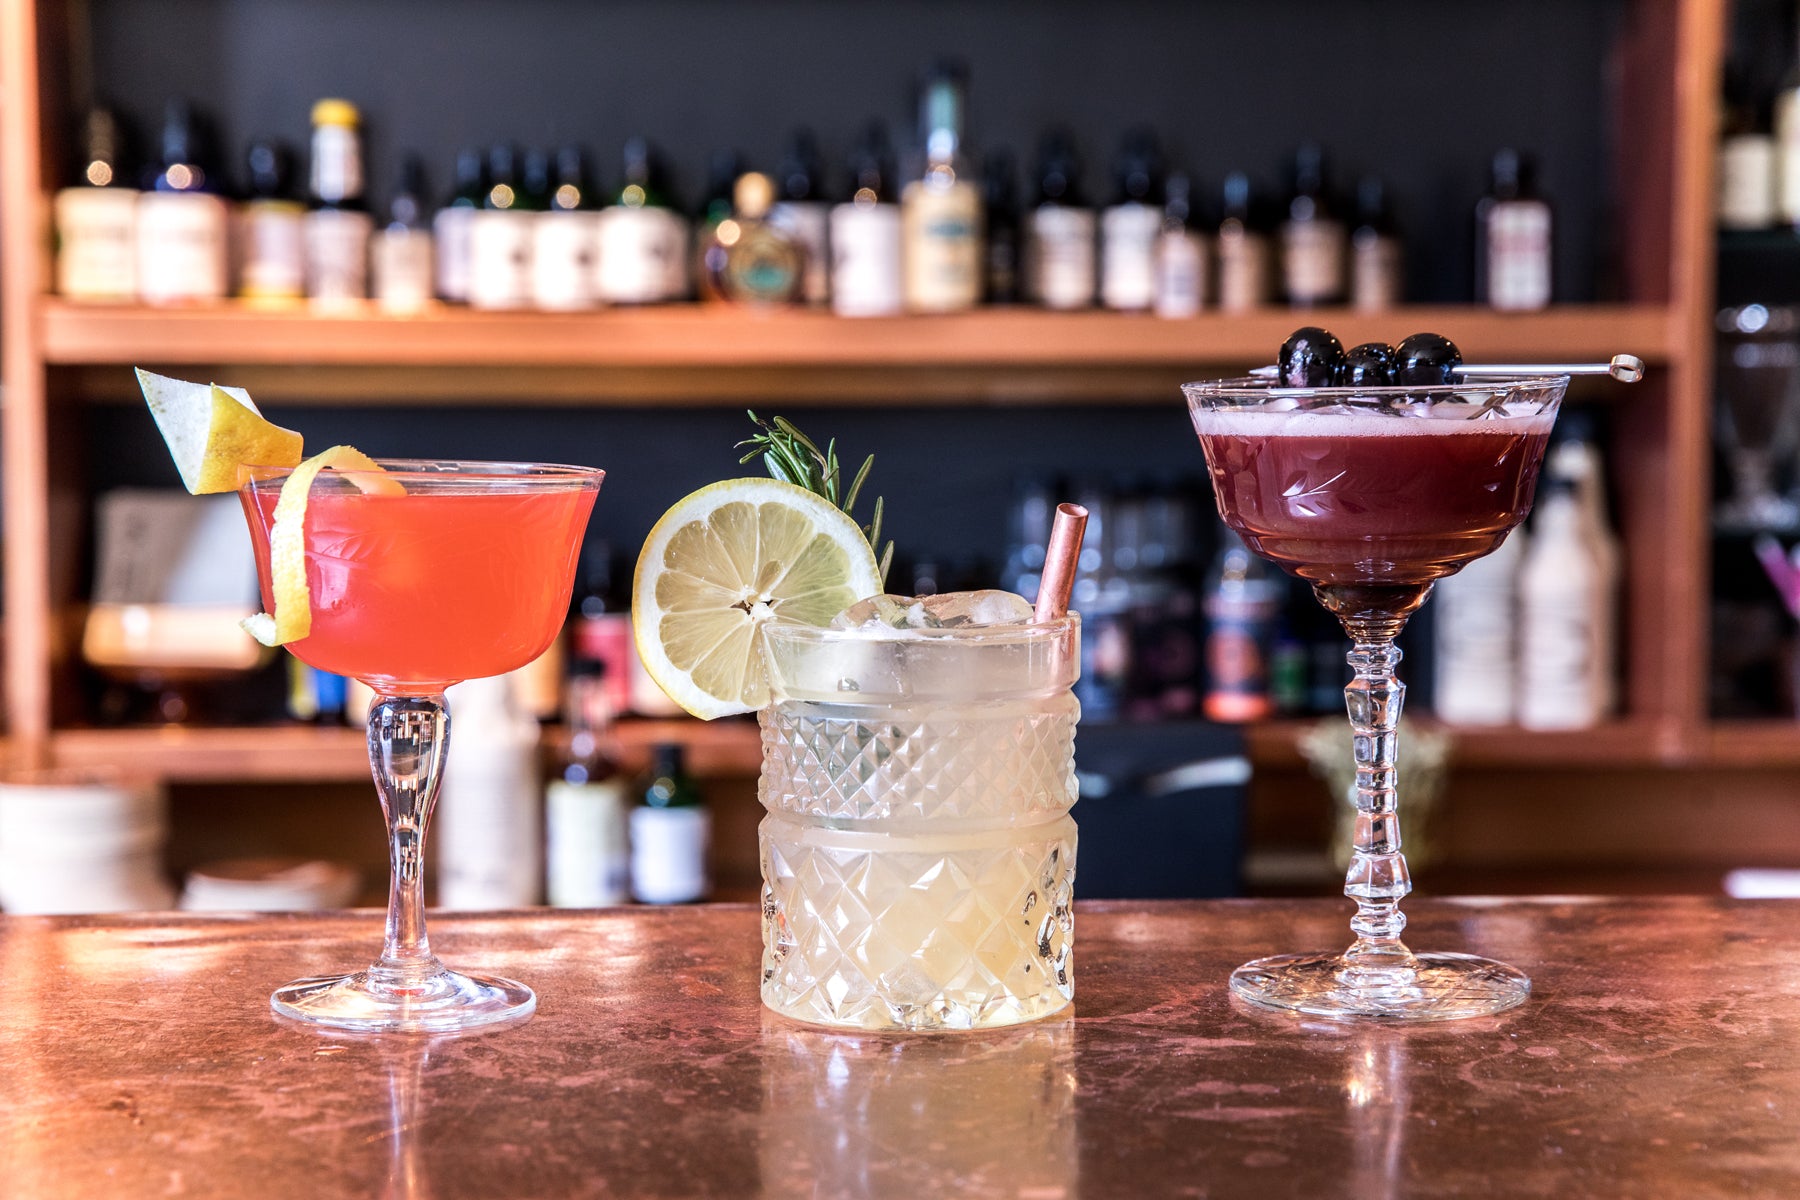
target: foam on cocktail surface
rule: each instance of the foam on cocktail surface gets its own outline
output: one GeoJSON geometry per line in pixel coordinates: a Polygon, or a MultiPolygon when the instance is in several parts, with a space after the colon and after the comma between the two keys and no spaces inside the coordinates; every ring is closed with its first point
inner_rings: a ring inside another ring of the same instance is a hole
{"type": "Polygon", "coordinates": [[[1200,435],[1258,437],[1353,437],[1448,436],[1490,434],[1526,435],[1549,432],[1555,420],[1555,412],[1535,412],[1500,416],[1475,404],[1437,405],[1432,412],[1380,413],[1346,407],[1323,409],[1283,409],[1268,407],[1229,409],[1196,409],[1192,416],[1200,435]]]}

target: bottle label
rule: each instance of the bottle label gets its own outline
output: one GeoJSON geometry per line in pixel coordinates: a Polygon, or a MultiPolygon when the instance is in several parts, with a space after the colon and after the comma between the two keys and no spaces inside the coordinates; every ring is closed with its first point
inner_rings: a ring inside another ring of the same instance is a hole
{"type": "Polygon", "coordinates": [[[805,260],[802,272],[801,298],[809,305],[826,305],[830,299],[831,262],[829,248],[830,207],[822,203],[777,203],[769,212],[769,223],[799,245],[804,252],[805,260]]]}
{"type": "Polygon", "coordinates": [[[1160,234],[1157,243],[1154,310],[1157,316],[1168,319],[1180,319],[1197,315],[1205,304],[1206,260],[1205,242],[1189,231],[1168,231],[1160,234]]]}
{"type": "Polygon", "coordinates": [[[1495,309],[1519,311],[1545,308],[1551,300],[1551,218],[1548,206],[1539,201],[1510,201],[1493,204],[1489,214],[1487,232],[1489,303],[1495,309]]]}
{"type": "Polygon", "coordinates": [[[1284,289],[1290,303],[1305,305],[1325,304],[1335,301],[1344,295],[1345,233],[1343,226],[1335,221],[1321,218],[1303,221],[1289,221],[1282,226],[1282,269],[1284,289]]]}
{"type": "Polygon", "coordinates": [[[552,310],[578,310],[590,308],[596,304],[597,266],[600,239],[598,213],[583,211],[548,211],[535,214],[532,262],[532,296],[536,308],[552,310]]]}
{"type": "Polygon", "coordinates": [[[1057,205],[1043,205],[1034,210],[1029,219],[1028,277],[1033,298],[1048,308],[1065,310],[1089,307],[1094,303],[1096,288],[1096,220],[1093,210],[1057,205]]]}
{"type": "Polygon", "coordinates": [[[471,263],[471,233],[475,208],[458,206],[442,208],[436,215],[433,223],[436,260],[436,280],[439,297],[447,301],[465,304],[468,300],[471,263]]]}
{"type": "Polygon", "coordinates": [[[710,813],[702,806],[663,808],[641,806],[633,809],[630,816],[632,890],[637,899],[646,903],[683,903],[703,899],[709,890],[706,863],[710,829],[710,813]]]}
{"type": "Polygon", "coordinates": [[[1719,226],[1727,229],[1748,230],[1768,228],[1775,223],[1777,208],[1776,143],[1767,134],[1744,134],[1725,138],[1720,145],[1717,162],[1717,205],[1719,226]]]}
{"type": "Polygon", "coordinates": [[[1777,212],[1781,222],[1792,225],[1800,225],[1800,87],[1788,87],[1779,94],[1775,105],[1774,124],[1779,162],[1777,185],[1777,212]]]}
{"type": "Polygon", "coordinates": [[[1397,306],[1401,301],[1400,246],[1395,239],[1365,231],[1352,242],[1352,304],[1360,311],[1383,311],[1397,306]]]}
{"type": "Polygon", "coordinates": [[[379,305],[385,311],[395,313],[419,312],[431,303],[433,292],[433,236],[421,230],[386,230],[376,235],[373,250],[374,288],[379,305]]]}
{"type": "Polygon", "coordinates": [[[227,294],[227,207],[219,196],[196,192],[142,193],[137,203],[137,273],[140,298],[147,304],[168,304],[219,299],[227,294]]]}
{"type": "MultiPolygon", "coordinates": [[[[536,772],[536,725],[512,712],[487,710],[467,713],[471,720],[452,738],[433,838],[437,845],[439,870],[438,904],[446,908],[485,909],[520,907],[539,902],[543,848],[537,799],[540,785],[536,772]]],[[[451,701],[453,708],[460,697],[453,692],[451,701]]]]}
{"type": "Polygon", "coordinates": [[[831,287],[833,309],[841,316],[880,316],[897,314],[903,310],[902,269],[902,220],[899,207],[891,204],[858,205],[845,203],[831,210],[830,243],[833,260],[831,287]]]}
{"type": "Polygon", "coordinates": [[[312,144],[313,160],[312,192],[321,201],[333,204],[360,198],[363,192],[363,181],[359,135],[356,129],[339,125],[321,125],[314,128],[312,144]]]}
{"type": "Polygon", "coordinates": [[[296,203],[280,201],[262,201],[249,203],[242,211],[240,230],[242,253],[239,294],[248,299],[262,301],[298,301],[304,297],[306,284],[305,272],[306,254],[303,209],[296,203]]]}
{"type": "Polygon", "coordinates": [[[58,192],[54,205],[58,242],[57,291],[67,298],[103,301],[130,301],[137,297],[136,261],[137,207],[139,193],[131,189],[76,187],[58,192]]]}
{"type": "Polygon", "coordinates": [[[572,654],[578,660],[603,664],[602,680],[610,713],[624,713],[631,710],[631,676],[635,647],[629,616],[621,612],[595,617],[579,617],[572,623],[572,654]]]}
{"type": "Polygon", "coordinates": [[[1221,234],[1218,240],[1219,278],[1219,306],[1226,312],[1241,312],[1264,306],[1270,301],[1270,274],[1268,244],[1260,235],[1239,230],[1221,234]]]}
{"type": "Polygon", "coordinates": [[[675,300],[687,295],[688,224],[680,214],[668,208],[616,206],[601,211],[599,224],[598,289],[601,301],[614,304],[647,304],[675,300]]]}
{"type": "Polygon", "coordinates": [[[1469,725],[1503,725],[1514,719],[1516,661],[1518,532],[1514,532],[1493,554],[1469,564],[1461,572],[1440,582],[1435,595],[1435,706],[1438,717],[1450,723],[1469,725]]]}
{"type": "Polygon", "coordinates": [[[1215,721],[1236,722],[1255,720],[1266,716],[1272,711],[1266,647],[1276,609],[1273,601],[1265,599],[1239,600],[1216,595],[1206,605],[1210,625],[1206,645],[1209,684],[1203,705],[1204,714],[1215,721]]]}
{"type": "Polygon", "coordinates": [[[982,217],[980,195],[971,184],[959,182],[943,189],[917,181],[907,185],[902,206],[904,289],[907,309],[919,312],[950,312],[970,309],[979,302],[982,288],[982,217]]]}
{"type": "Polygon", "coordinates": [[[1101,219],[1101,297],[1105,307],[1116,310],[1139,311],[1151,308],[1155,300],[1157,279],[1157,247],[1161,230],[1161,214],[1155,207],[1142,204],[1121,204],[1106,208],[1101,219]]]}
{"type": "Polygon", "coordinates": [[[583,908],[622,904],[630,898],[630,852],[627,831],[628,802],[623,780],[615,779],[578,784],[560,780],[552,782],[546,792],[547,900],[552,906],[583,908]]]}
{"type": "Polygon", "coordinates": [[[324,305],[354,304],[368,296],[368,262],[373,223],[369,213],[326,209],[307,213],[305,227],[307,294],[314,303],[324,305]]]}
{"type": "Polygon", "coordinates": [[[527,308],[532,300],[534,222],[532,212],[499,210],[479,210],[474,213],[471,229],[471,265],[469,303],[476,308],[501,310],[527,308]]]}

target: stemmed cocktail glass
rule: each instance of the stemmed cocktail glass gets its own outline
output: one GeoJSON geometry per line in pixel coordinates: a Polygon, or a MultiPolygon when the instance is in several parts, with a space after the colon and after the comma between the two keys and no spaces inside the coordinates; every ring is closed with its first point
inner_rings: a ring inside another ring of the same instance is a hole
{"type": "MultiPolygon", "coordinates": [[[[447,1031],[523,1018],[535,1011],[535,995],[521,983],[448,971],[431,951],[425,929],[423,886],[424,843],[445,757],[450,725],[444,690],[463,679],[498,675],[526,665],[551,645],[566,615],[582,538],[603,472],[582,467],[494,462],[379,460],[392,487],[366,488],[367,472],[322,472],[311,486],[304,516],[304,565],[311,598],[312,628],[288,648],[313,668],[361,679],[377,692],[366,726],[373,774],[387,821],[392,871],[384,948],[375,964],[355,974],[299,980],[274,992],[272,1006],[282,1015],[324,1026],[365,1031],[447,1031]]],[[[275,612],[270,543],[278,497],[292,469],[245,467],[240,493],[253,541],[266,610],[275,612]]]]}
{"type": "Polygon", "coordinates": [[[1530,990],[1528,977],[1506,964],[1463,954],[1413,954],[1400,939],[1406,921],[1398,906],[1411,889],[1396,813],[1396,737],[1405,687],[1394,674],[1402,655],[1393,641],[1437,581],[1496,548],[1529,511],[1539,467],[1568,376],[1552,375],[1403,387],[1284,387],[1253,378],[1184,385],[1190,412],[1205,454],[1220,514],[1251,549],[1307,582],[1351,638],[1354,678],[1345,690],[1356,750],[1355,833],[1345,892],[1356,904],[1353,944],[1341,954],[1282,955],[1250,962],[1232,974],[1232,990],[1253,1003],[1327,1016],[1445,1019],[1493,1013],[1523,1002],[1530,990]]]}

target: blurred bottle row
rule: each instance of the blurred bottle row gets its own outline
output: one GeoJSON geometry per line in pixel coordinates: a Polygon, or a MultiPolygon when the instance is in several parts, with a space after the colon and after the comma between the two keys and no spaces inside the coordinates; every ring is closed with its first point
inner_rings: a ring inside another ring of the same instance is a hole
{"type": "MultiPolygon", "coordinates": [[[[371,299],[389,313],[417,312],[438,300],[486,309],[574,310],[698,299],[825,306],[844,316],[956,312],[987,304],[1032,304],[1063,311],[1097,306],[1179,319],[1213,307],[1235,312],[1277,303],[1385,309],[1404,300],[1402,248],[1381,178],[1363,175],[1348,200],[1333,186],[1322,147],[1304,144],[1293,157],[1285,202],[1269,203],[1241,171],[1226,175],[1215,205],[1202,200],[1188,176],[1167,170],[1155,133],[1142,127],[1126,133],[1113,160],[1114,195],[1103,205],[1083,194],[1080,154],[1068,134],[1053,129],[1041,140],[1023,198],[1012,153],[994,148],[975,165],[966,138],[966,78],[958,66],[934,68],[922,83],[918,142],[903,173],[881,124],[871,124],[830,182],[815,138],[799,129],[775,173],[747,170],[735,152],[714,153],[702,202],[685,211],[672,196],[658,154],[643,137],[625,143],[620,186],[598,190],[581,147],[522,151],[509,144],[460,152],[447,199],[434,205],[420,158],[405,154],[380,221],[371,209],[359,109],[340,98],[316,103],[305,197],[295,185],[292,151],[271,138],[249,144],[242,187],[229,185],[190,106],[171,102],[154,162],[134,171],[121,122],[104,108],[87,114],[73,184],[56,195],[57,291],[79,301],[187,305],[235,295],[257,304],[356,307],[371,299]]],[[[1477,300],[1502,309],[1539,309],[1551,302],[1552,209],[1535,191],[1530,160],[1508,150],[1495,156],[1492,188],[1477,207],[1477,300]]]]}

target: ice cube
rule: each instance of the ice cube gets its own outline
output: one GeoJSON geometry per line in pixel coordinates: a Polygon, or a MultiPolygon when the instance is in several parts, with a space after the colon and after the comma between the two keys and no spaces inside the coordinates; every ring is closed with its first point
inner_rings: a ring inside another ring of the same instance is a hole
{"type": "Polygon", "coordinates": [[[988,589],[968,592],[957,592],[918,597],[888,594],[871,597],[856,603],[833,619],[832,627],[842,629],[918,629],[959,628],[1024,623],[1034,615],[1031,604],[1016,594],[999,590],[988,589]]]}

